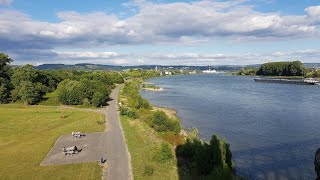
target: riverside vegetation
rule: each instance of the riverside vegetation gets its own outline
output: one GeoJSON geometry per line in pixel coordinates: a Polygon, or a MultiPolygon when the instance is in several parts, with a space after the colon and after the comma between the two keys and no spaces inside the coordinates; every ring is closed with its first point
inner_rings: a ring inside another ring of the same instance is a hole
{"type": "Polygon", "coordinates": [[[293,61],[291,62],[272,62],[263,64],[258,68],[250,67],[234,72],[230,73],[233,75],[240,75],[257,76],[255,75],[264,76],[272,76],[290,78],[302,78],[306,77],[311,78],[320,78],[320,71],[315,69],[309,69],[303,65],[300,61],[293,61]]]}
{"type": "Polygon", "coordinates": [[[182,130],[178,117],[172,117],[160,108],[155,108],[150,105],[147,100],[143,99],[139,93],[140,83],[142,83],[143,75],[141,79],[131,79],[126,82],[119,99],[121,105],[120,109],[121,119],[132,160],[133,174],[135,179],[192,179],[196,178],[209,179],[239,179],[235,174],[234,166],[232,160],[232,155],[229,144],[215,135],[213,135],[210,142],[204,142],[197,137],[197,131],[195,128],[191,133],[185,134],[182,130]]]}
{"type": "Polygon", "coordinates": [[[139,95],[140,82],[136,80],[160,76],[158,71],[130,70],[126,72],[84,71],[52,70],[48,71],[35,69],[31,64],[14,68],[10,66],[12,58],[0,52],[0,103],[1,121],[0,128],[0,151],[2,163],[0,177],[6,179],[10,178],[47,179],[70,179],[76,177],[80,179],[97,179],[101,177],[101,169],[97,163],[87,163],[68,165],[40,167],[40,163],[52,146],[54,142],[60,135],[69,133],[75,129],[86,132],[102,131],[105,127],[100,114],[89,112],[79,109],[66,109],[58,106],[61,104],[82,107],[100,107],[106,105],[111,91],[115,86],[127,80],[121,94],[122,105],[120,109],[121,119],[128,145],[132,158],[133,173],[135,179],[172,179],[198,177],[213,179],[235,179],[231,152],[228,144],[214,135],[210,142],[204,142],[200,140],[192,133],[186,136],[182,133],[181,126],[178,118],[170,116],[160,109],[156,110],[144,99],[139,95]],[[51,105],[49,106],[30,106],[30,105],[51,105]]]}

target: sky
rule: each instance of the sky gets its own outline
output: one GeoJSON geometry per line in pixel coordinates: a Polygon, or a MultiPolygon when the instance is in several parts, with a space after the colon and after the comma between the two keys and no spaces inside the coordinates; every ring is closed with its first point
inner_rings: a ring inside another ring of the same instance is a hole
{"type": "Polygon", "coordinates": [[[59,63],[66,64],[86,63],[120,65],[238,65],[257,64],[274,61],[286,61],[299,60],[306,63],[320,63],[320,0],[171,0],[45,0],[0,0],[0,52],[6,53],[14,60],[13,64],[31,64],[35,65],[59,63]]]}

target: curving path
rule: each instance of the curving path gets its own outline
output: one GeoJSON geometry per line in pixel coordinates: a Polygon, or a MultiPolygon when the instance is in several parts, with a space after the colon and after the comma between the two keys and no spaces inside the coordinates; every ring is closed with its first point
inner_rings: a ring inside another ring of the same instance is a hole
{"type": "Polygon", "coordinates": [[[132,173],[130,159],[130,155],[125,141],[124,134],[120,121],[119,114],[117,110],[117,98],[119,90],[124,86],[119,84],[112,92],[110,98],[112,99],[107,107],[106,112],[107,123],[106,142],[106,150],[107,154],[106,157],[106,161],[103,175],[103,179],[114,180],[132,180],[132,173]]]}

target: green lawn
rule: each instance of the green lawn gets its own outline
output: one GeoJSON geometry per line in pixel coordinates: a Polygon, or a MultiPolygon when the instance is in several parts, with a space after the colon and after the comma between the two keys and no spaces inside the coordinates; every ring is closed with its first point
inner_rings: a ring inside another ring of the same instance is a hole
{"type": "Polygon", "coordinates": [[[86,163],[70,165],[61,165],[40,167],[39,165],[51,148],[58,137],[63,134],[67,134],[73,131],[89,132],[104,131],[105,125],[100,125],[96,122],[104,116],[101,114],[79,110],[63,109],[56,107],[30,106],[26,106],[18,104],[9,104],[7,105],[0,105],[0,179],[101,179],[101,169],[98,163],[86,163]]]}
{"type": "Polygon", "coordinates": [[[121,116],[121,120],[122,126],[125,132],[125,135],[129,151],[131,155],[131,162],[133,170],[133,175],[135,180],[143,179],[166,180],[177,180],[178,178],[177,166],[177,162],[175,158],[174,158],[168,162],[163,163],[157,162],[154,158],[154,154],[157,149],[158,151],[160,144],[165,141],[155,133],[154,130],[149,127],[143,122],[139,120],[129,120],[126,116],[121,116]],[[147,175],[145,171],[147,166],[154,169],[153,175],[147,175]]]}

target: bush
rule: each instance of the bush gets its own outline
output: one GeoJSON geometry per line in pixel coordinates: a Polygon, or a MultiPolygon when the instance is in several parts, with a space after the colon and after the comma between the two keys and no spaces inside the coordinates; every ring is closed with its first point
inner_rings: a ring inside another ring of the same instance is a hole
{"type": "Polygon", "coordinates": [[[135,119],[139,118],[138,112],[134,109],[127,108],[123,107],[121,107],[120,110],[120,114],[126,116],[130,118],[135,119]]]}
{"type": "Polygon", "coordinates": [[[100,118],[102,119],[96,121],[98,125],[102,125],[106,123],[106,120],[104,118],[100,118]]]}
{"type": "Polygon", "coordinates": [[[171,149],[169,144],[167,143],[162,143],[159,151],[154,155],[154,159],[159,162],[162,163],[168,162],[170,160],[174,157],[171,149]]]}
{"type": "Polygon", "coordinates": [[[91,106],[90,105],[90,103],[89,99],[85,98],[85,100],[84,98],[82,104],[87,107],[91,106]]]}
{"type": "Polygon", "coordinates": [[[167,132],[171,131],[176,133],[177,134],[181,131],[181,127],[179,122],[176,120],[171,119],[162,111],[156,111],[151,115],[149,125],[157,131],[160,132],[167,132]]]}

